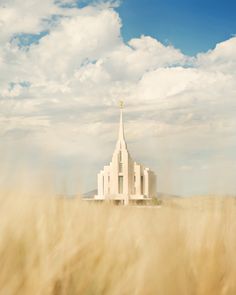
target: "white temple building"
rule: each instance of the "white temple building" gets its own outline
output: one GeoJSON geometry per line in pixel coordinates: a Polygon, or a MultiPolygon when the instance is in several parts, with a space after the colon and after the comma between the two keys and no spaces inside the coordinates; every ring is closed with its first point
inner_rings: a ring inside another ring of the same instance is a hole
{"type": "Polygon", "coordinates": [[[128,150],[124,135],[123,116],[123,101],[120,104],[120,114],[119,133],[118,138],[111,162],[108,166],[104,166],[103,170],[98,173],[97,180],[97,195],[94,196],[95,200],[101,200],[115,201],[126,205],[130,202],[146,201],[150,200],[156,196],[156,177],[154,172],[147,168],[135,162],[132,158],[128,150]]]}

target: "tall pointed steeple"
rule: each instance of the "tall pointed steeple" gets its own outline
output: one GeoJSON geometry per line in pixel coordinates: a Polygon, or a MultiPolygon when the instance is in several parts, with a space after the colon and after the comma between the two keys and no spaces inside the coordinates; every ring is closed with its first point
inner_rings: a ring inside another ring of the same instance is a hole
{"type": "Polygon", "coordinates": [[[121,145],[125,145],[126,146],[125,138],[124,133],[123,117],[123,113],[124,103],[122,100],[119,102],[120,112],[120,116],[119,131],[117,145],[118,143],[121,147],[121,145]]]}
{"type": "Polygon", "coordinates": [[[123,118],[123,114],[124,102],[122,101],[119,102],[120,106],[120,119],[119,134],[119,140],[121,140],[119,141],[124,140],[124,133],[123,118]]]}

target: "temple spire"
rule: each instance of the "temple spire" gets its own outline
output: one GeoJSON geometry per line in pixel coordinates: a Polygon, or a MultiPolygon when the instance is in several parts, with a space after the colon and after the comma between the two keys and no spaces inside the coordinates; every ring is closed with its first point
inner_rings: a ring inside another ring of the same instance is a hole
{"type": "Polygon", "coordinates": [[[120,112],[120,118],[119,133],[119,139],[118,139],[121,143],[121,141],[125,141],[124,134],[123,118],[123,113],[124,103],[121,99],[119,102],[120,112]]]}

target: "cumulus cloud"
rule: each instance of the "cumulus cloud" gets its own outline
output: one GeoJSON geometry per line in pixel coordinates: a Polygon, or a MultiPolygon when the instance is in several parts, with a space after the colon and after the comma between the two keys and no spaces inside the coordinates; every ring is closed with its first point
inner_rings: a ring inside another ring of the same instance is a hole
{"type": "Polygon", "coordinates": [[[206,68],[213,71],[219,71],[225,73],[233,74],[235,75],[236,74],[235,69],[236,71],[236,56],[235,52],[236,46],[236,37],[232,37],[231,39],[227,40],[216,45],[215,49],[211,50],[210,51],[206,53],[202,53],[198,55],[197,64],[201,67],[206,68]]]}
{"type": "Polygon", "coordinates": [[[50,19],[53,15],[59,14],[63,11],[59,7],[55,5],[53,0],[34,1],[30,0],[23,1],[17,0],[11,0],[9,1],[5,0],[1,2],[0,9],[0,26],[1,32],[0,43],[9,41],[9,38],[14,38],[16,34],[34,34],[38,33],[43,30],[48,29],[48,23],[50,19]]]}
{"type": "MultiPolygon", "coordinates": [[[[114,145],[118,120],[117,103],[118,98],[124,98],[126,105],[126,131],[132,153],[143,162],[157,170],[162,169],[166,163],[172,162],[172,173],[179,176],[180,171],[187,172],[180,167],[198,167],[199,177],[203,176],[201,167],[206,166],[210,167],[210,158],[215,158],[224,151],[228,150],[224,161],[235,163],[235,155],[231,152],[235,149],[236,141],[234,134],[236,126],[235,111],[236,79],[236,36],[224,41],[208,52],[199,54],[194,58],[184,55],[179,49],[164,45],[156,39],[148,36],[132,39],[126,43],[121,36],[122,21],[114,8],[115,2],[101,2],[81,8],[72,0],[60,1],[44,0],[39,2],[31,0],[23,1],[13,0],[2,2],[0,8],[0,29],[2,33],[0,39],[0,107],[1,117],[0,121],[1,143],[8,141],[13,148],[22,142],[28,146],[40,148],[54,157],[76,157],[82,166],[86,164],[84,160],[87,156],[87,171],[92,171],[87,186],[95,186],[96,172],[108,161],[114,145]]],[[[173,190],[182,191],[174,186],[173,190]]]]}
{"type": "Polygon", "coordinates": [[[122,80],[139,80],[147,71],[151,71],[161,67],[175,66],[180,65],[184,65],[188,63],[191,59],[185,56],[178,50],[170,46],[165,46],[155,39],[148,36],[141,36],[140,38],[132,39],[126,44],[122,43],[119,47],[112,51],[110,55],[103,61],[104,66],[108,71],[112,73],[113,79],[122,80]]]}

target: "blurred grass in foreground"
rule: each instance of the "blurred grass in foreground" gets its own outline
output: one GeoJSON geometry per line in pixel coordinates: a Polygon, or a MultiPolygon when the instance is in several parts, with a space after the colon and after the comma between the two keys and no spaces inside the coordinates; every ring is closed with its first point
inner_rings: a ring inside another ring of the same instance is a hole
{"type": "Polygon", "coordinates": [[[163,202],[162,208],[128,207],[117,207],[105,204],[101,205],[89,204],[78,199],[72,200],[57,199],[52,196],[36,197],[29,197],[12,193],[2,193],[0,199],[0,294],[7,295],[17,294],[32,295],[63,294],[68,295],[73,294],[92,295],[107,294],[111,295],[152,294],[170,295],[213,294],[236,294],[236,211],[234,198],[227,197],[223,198],[206,197],[183,199],[177,199],[173,202],[163,202]]]}

